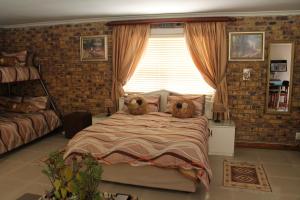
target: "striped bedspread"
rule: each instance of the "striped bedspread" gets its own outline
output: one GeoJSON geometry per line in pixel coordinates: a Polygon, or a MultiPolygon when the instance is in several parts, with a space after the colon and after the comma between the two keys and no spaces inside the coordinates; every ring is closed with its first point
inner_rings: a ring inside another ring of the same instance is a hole
{"type": "Polygon", "coordinates": [[[24,144],[25,144],[50,132],[59,127],[61,123],[60,120],[53,110],[43,110],[36,113],[24,114],[26,113],[0,112],[0,154],[4,153],[24,144]]]}
{"type": "Polygon", "coordinates": [[[27,67],[22,66],[18,67],[0,67],[0,83],[8,83],[22,81],[35,80],[40,78],[37,68],[33,67],[27,67]]]}
{"type": "Polygon", "coordinates": [[[138,166],[153,165],[159,167],[170,168],[174,168],[180,171],[193,171],[197,179],[201,181],[208,189],[211,172],[208,161],[208,120],[204,117],[200,117],[184,119],[175,118],[166,113],[154,112],[144,115],[130,115],[123,112],[118,112],[107,119],[99,122],[85,129],[76,135],[67,145],[65,155],[66,158],[73,155],[89,152],[98,159],[100,163],[110,164],[127,163],[133,166],[138,166]]]}

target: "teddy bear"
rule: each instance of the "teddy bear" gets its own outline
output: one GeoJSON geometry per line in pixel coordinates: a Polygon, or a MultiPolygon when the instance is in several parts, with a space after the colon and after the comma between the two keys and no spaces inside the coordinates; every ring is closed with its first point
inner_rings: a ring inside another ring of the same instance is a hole
{"type": "Polygon", "coordinates": [[[175,102],[174,103],[172,109],[172,115],[173,117],[182,118],[189,118],[193,117],[195,111],[195,107],[192,101],[190,100],[182,99],[184,100],[178,100],[175,102]]]}
{"type": "Polygon", "coordinates": [[[128,109],[130,114],[136,115],[140,115],[148,113],[147,112],[147,103],[144,97],[140,96],[133,96],[133,98],[132,96],[127,104],[128,109]]]}

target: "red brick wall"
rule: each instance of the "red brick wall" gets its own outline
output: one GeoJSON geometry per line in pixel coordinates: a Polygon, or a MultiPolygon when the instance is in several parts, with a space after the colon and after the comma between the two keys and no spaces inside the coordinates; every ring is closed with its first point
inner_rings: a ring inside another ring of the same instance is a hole
{"type": "MultiPolygon", "coordinates": [[[[228,68],[227,75],[229,94],[229,100],[231,115],[236,123],[236,141],[291,144],[295,143],[295,132],[300,130],[300,55],[300,16],[280,16],[278,17],[243,17],[237,18],[237,21],[229,23],[227,27],[228,31],[265,31],[266,35],[265,48],[265,61],[261,62],[228,62],[228,68]],[[279,115],[265,114],[265,104],[266,82],[268,53],[269,43],[278,40],[291,40],[295,41],[295,57],[293,81],[292,113],[287,115],[279,115]],[[243,68],[251,68],[254,70],[251,77],[251,81],[246,82],[242,80],[242,72],[243,68]]],[[[102,23],[85,23],[87,24],[66,25],[62,25],[43,27],[31,27],[5,30],[5,49],[12,51],[24,49],[30,49],[38,52],[41,58],[43,67],[43,76],[51,93],[62,111],[67,112],[78,110],[88,110],[96,114],[104,111],[103,104],[103,100],[108,97],[111,89],[111,30],[102,23]],[[109,35],[109,61],[105,62],[80,62],[79,45],[80,36],[87,35],[96,35],[99,34],[105,34],[109,35]]],[[[28,92],[28,90],[22,90],[21,92],[28,92]]]]}
{"type": "Polygon", "coordinates": [[[229,95],[229,101],[232,119],[236,122],[236,141],[251,142],[278,143],[282,143],[286,144],[295,143],[295,132],[300,130],[300,44],[300,16],[277,16],[273,17],[238,17],[236,22],[229,23],[227,28],[228,32],[233,31],[265,31],[265,61],[261,62],[228,62],[227,76],[229,95]],[[280,114],[265,114],[265,102],[267,82],[266,79],[267,75],[269,43],[277,40],[295,41],[295,54],[293,80],[292,103],[292,112],[286,115],[280,114]],[[243,68],[250,68],[254,70],[251,76],[251,81],[242,81],[242,75],[243,68]]]}
{"type": "MultiPolygon", "coordinates": [[[[90,111],[94,114],[104,112],[104,99],[110,97],[111,83],[111,55],[110,53],[108,61],[98,62],[80,62],[80,36],[99,35],[108,35],[108,51],[111,52],[111,30],[102,23],[87,23],[85,24],[79,24],[51,26],[33,27],[10,29],[5,29],[5,40],[4,44],[7,51],[14,51],[26,49],[37,52],[41,60],[42,68],[42,74],[48,88],[62,112],[69,112],[77,110],[86,110],[90,111]]],[[[40,92],[39,84],[25,83],[26,87],[21,89],[20,93],[32,93],[32,87],[40,92]]]]}

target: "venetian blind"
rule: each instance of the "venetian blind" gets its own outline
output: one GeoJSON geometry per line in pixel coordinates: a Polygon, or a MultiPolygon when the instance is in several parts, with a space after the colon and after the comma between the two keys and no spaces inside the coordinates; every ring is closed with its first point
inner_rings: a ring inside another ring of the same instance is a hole
{"type": "Polygon", "coordinates": [[[140,62],[138,65],[136,70],[133,75],[123,89],[127,92],[147,92],[164,89],[175,92],[190,94],[214,94],[214,89],[209,86],[203,79],[200,73],[194,64],[188,50],[183,34],[177,34],[165,34],[161,35],[153,33],[149,39],[148,45],[140,62]]]}

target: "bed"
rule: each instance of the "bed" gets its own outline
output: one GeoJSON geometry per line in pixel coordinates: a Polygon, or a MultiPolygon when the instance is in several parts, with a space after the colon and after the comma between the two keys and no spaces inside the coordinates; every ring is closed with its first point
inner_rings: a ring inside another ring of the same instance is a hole
{"type": "Polygon", "coordinates": [[[0,154],[5,153],[20,146],[30,142],[51,132],[60,126],[61,124],[60,120],[56,114],[53,110],[42,110],[35,113],[20,113],[0,111],[0,154]]]}
{"type": "Polygon", "coordinates": [[[76,135],[67,145],[65,154],[65,158],[68,158],[85,153],[91,153],[103,166],[104,170],[102,180],[142,186],[191,192],[196,192],[196,185],[200,182],[208,189],[211,176],[211,171],[208,161],[208,148],[207,144],[209,135],[207,118],[203,116],[185,119],[175,118],[171,114],[160,112],[152,112],[142,115],[131,115],[120,110],[107,119],[99,122],[85,129],[76,135]]]}
{"type": "Polygon", "coordinates": [[[0,96],[0,155],[12,150],[22,145],[30,142],[47,134],[61,127],[60,113],[57,108],[50,95],[46,86],[41,78],[40,72],[41,65],[35,62],[36,58],[35,54],[32,53],[28,54],[26,50],[14,53],[0,52],[0,84],[5,84],[8,88],[6,96],[0,96]],[[34,80],[39,80],[38,83],[40,83],[45,93],[45,96],[37,97],[12,96],[11,91],[12,83],[28,81],[32,81],[34,80]]]}
{"type": "Polygon", "coordinates": [[[40,76],[38,71],[37,68],[33,67],[16,66],[12,67],[13,66],[6,67],[2,67],[4,66],[0,67],[0,83],[8,83],[24,81],[36,80],[40,79],[40,76]]]}

